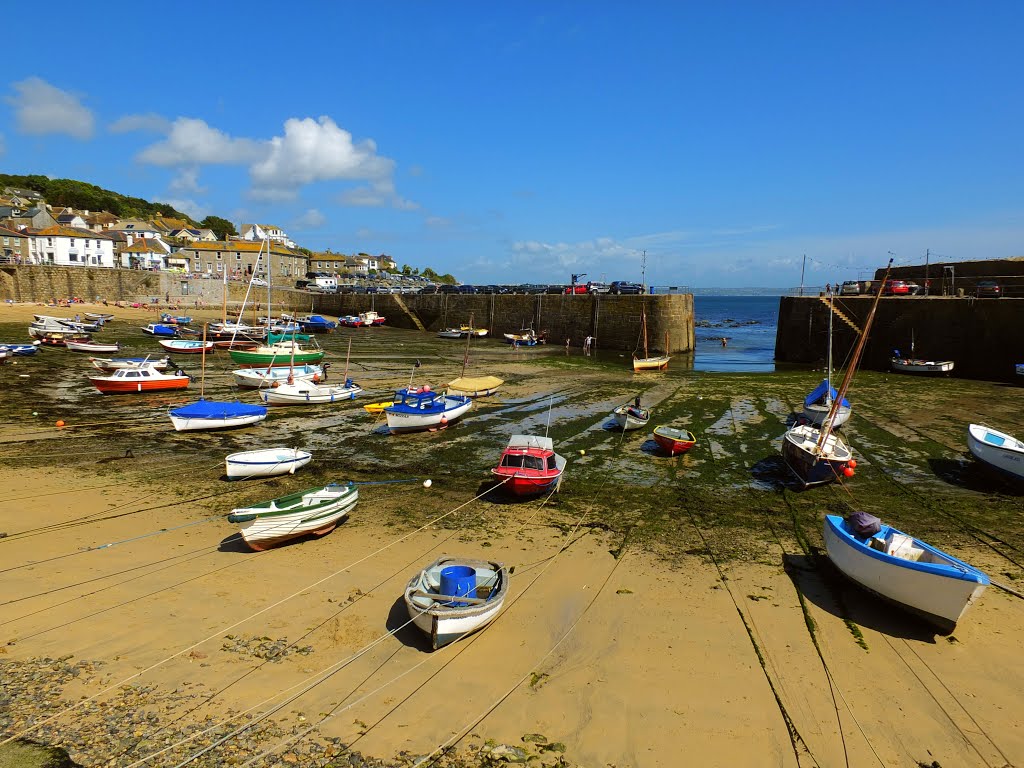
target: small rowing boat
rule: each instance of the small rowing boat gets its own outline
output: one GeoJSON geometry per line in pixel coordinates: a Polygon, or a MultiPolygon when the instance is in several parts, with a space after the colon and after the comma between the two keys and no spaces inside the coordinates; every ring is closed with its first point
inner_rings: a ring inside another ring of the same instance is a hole
{"type": "Polygon", "coordinates": [[[101,343],[90,341],[85,342],[69,339],[65,341],[65,347],[70,351],[77,352],[81,352],[93,354],[98,353],[117,353],[120,349],[120,343],[101,343]]]}
{"type": "Polygon", "coordinates": [[[247,507],[233,509],[227,518],[230,523],[248,523],[239,531],[247,545],[254,551],[262,551],[288,540],[308,534],[322,536],[333,530],[341,519],[345,517],[358,501],[358,488],[351,482],[344,485],[333,483],[299,492],[247,507]]]}
{"type": "Polygon", "coordinates": [[[232,453],[225,458],[226,474],[229,479],[239,479],[257,477],[267,477],[285,474],[294,474],[296,470],[309,463],[312,456],[311,452],[283,447],[272,448],[232,453]]]}
{"type": "Polygon", "coordinates": [[[673,456],[687,452],[695,445],[696,439],[693,434],[686,430],[667,426],[657,426],[653,432],[653,439],[664,451],[673,456]]]}
{"type": "Polygon", "coordinates": [[[170,339],[161,339],[157,342],[168,352],[180,354],[201,354],[205,351],[208,354],[212,354],[215,350],[214,342],[210,341],[205,342],[196,340],[170,339]]]}

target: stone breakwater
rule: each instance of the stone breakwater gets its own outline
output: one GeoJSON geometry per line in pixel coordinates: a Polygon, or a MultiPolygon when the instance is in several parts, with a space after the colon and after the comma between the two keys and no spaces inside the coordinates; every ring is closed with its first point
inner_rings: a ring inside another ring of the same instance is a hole
{"type": "MultiPolygon", "coordinates": [[[[387,758],[370,758],[350,749],[339,739],[323,736],[314,731],[305,735],[311,724],[304,715],[291,712],[288,723],[268,719],[257,723],[259,712],[246,714],[203,706],[214,695],[200,683],[186,683],[170,692],[149,684],[125,684],[105,697],[83,703],[66,716],[44,721],[76,704],[75,687],[80,684],[102,687],[112,684],[101,663],[64,657],[0,662],[0,741],[27,731],[25,737],[0,748],[0,765],[18,753],[20,765],[63,768],[128,765],[144,756],[170,747],[156,764],[175,764],[215,743],[248,722],[254,725],[190,763],[200,768],[240,765],[292,737],[298,737],[282,751],[272,753],[261,764],[309,766],[324,768],[410,768],[419,764],[440,768],[481,768],[515,763],[547,768],[572,766],[564,756],[565,747],[539,734],[525,734],[520,745],[500,744],[473,736],[463,748],[440,755],[427,764],[423,756],[403,752],[387,758]],[[28,744],[51,745],[44,749],[27,748],[28,744]]],[[[281,656],[287,642],[265,638],[227,638],[223,650],[271,659],[281,656]]],[[[206,654],[194,652],[192,660],[208,665],[206,654]]]]}

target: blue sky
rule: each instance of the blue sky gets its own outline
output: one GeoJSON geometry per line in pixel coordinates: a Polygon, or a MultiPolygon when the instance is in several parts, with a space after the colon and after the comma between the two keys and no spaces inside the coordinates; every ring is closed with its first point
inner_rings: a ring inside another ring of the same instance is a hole
{"type": "Polygon", "coordinates": [[[184,1],[168,6],[107,1],[96,13],[58,1],[41,30],[8,29],[5,82],[0,82],[0,169],[75,178],[130,195],[170,202],[193,215],[275,224],[309,249],[390,254],[400,263],[450,272],[465,282],[567,282],[574,271],[595,279],[640,279],[644,250],[647,282],[658,285],[792,287],[807,254],[807,283],[862,277],[894,252],[898,264],[922,262],[925,251],[955,259],[1024,255],[1024,64],[1020,42],[1024,5],[1018,2],[696,3],[517,2],[513,3],[274,3],[252,0],[243,6],[184,1]]]}

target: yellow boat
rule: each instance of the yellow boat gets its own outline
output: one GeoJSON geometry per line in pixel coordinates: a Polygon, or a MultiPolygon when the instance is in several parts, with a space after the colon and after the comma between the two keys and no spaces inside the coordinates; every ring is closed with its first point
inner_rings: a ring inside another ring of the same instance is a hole
{"type": "Polygon", "coordinates": [[[393,401],[384,401],[375,403],[367,404],[363,406],[366,411],[371,414],[377,414],[382,413],[383,409],[393,404],[393,401]]]}

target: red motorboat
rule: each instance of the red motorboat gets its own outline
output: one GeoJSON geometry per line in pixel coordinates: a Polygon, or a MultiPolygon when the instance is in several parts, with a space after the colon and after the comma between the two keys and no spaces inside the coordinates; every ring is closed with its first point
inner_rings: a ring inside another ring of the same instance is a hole
{"type": "Polygon", "coordinates": [[[558,490],[566,464],[565,458],[553,452],[553,441],[547,437],[520,435],[512,435],[497,466],[491,470],[493,475],[502,481],[502,486],[509,493],[516,496],[532,496],[552,490],[558,490]]]}
{"type": "Polygon", "coordinates": [[[653,433],[653,438],[660,447],[671,456],[684,453],[691,449],[696,444],[696,439],[693,434],[685,430],[664,426],[658,426],[653,433]]]}
{"type": "Polygon", "coordinates": [[[188,375],[164,374],[152,364],[145,364],[138,367],[118,369],[108,376],[95,377],[89,376],[90,382],[102,393],[135,393],[187,389],[191,380],[188,375]]]}

